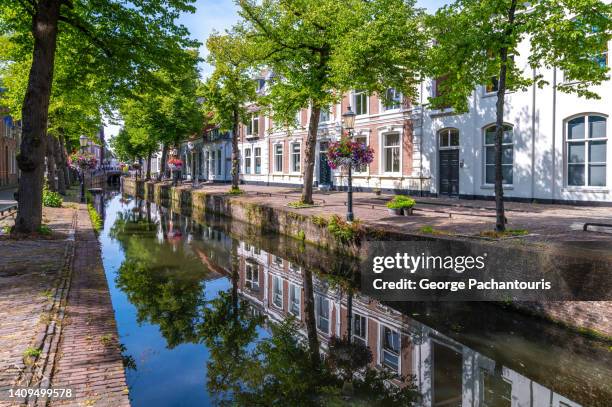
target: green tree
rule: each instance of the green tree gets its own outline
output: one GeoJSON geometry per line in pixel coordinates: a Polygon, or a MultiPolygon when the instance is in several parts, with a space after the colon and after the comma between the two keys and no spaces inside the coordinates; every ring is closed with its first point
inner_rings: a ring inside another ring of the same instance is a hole
{"type": "Polygon", "coordinates": [[[117,94],[129,90],[132,84],[152,70],[159,67],[180,71],[184,66],[180,55],[185,47],[194,47],[194,43],[187,39],[187,29],[174,23],[180,12],[193,12],[192,0],[157,0],[120,3],[110,0],[93,1],[53,0],[0,0],[0,34],[9,34],[12,38],[25,46],[30,45],[32,60],[22,110],[23,131],[18,165],[21,172],[18,213],[14,228],[18,232],[31,233],[40,227],[42,215],[42,187],[49,106],[52,90],[57,44],[65,38],[91,58],[84,60],[92,70],[94,66],[111,86],[109,91],[117,94]]]}
{"type": "Polygon", "coordinates": [[[287,127],[294,124],[295,115],[300,109],[311,107],[304,159],[302,201],[312,204],[313,179],[316,141],[320,112],[339,100],[345,91],[355,88],[384,95],[389,87],[402,91],[405,97],[414,96],[426,38],[421,27],[420,11],[415,9],[413,0],[351,0],[340,2],[333,0],[298,0],[294,1],[278,0],[238,0],[240,15],[245,19],[238,29],[253,45],[259,52],[260,64],[272,70],[275,76],[264,104],[268,106],[275,125],[287,127]]]}
{"type": "Polygon", "coordinates": [[[557,68],[563,71],[567,82],[555,85],[559,91],[572,92],[587,98],[599,97],[591,89],[606,80],[608,68],[597,58],[606,48],[611,37],[612,19],[612,6],[599,0],[540,0],[525,2],[514,0],[457,0],[452,4],[444,7],[428,19],[428,26],[435,44],[430,50],[428,60],[431,76],[439,79],[439,94],[430,100],[434,107],[451,106],[459,112],[468,112],[467,100],[476,86],[490,83],[493,77],[497,84],[495,161],[496,231],[504,232],[506,220],[504,208],[502,164],[505,97],[507,91],[524,90],[534,83],[541,87],[548,84],[541,75],[531,76],[532,72],[547,68],[557,68]],[[518,46],[525,41],[529,41],[529,53],[526,66],[514,60],[520,58],[518,46]]]}
{"type": "Polygon", "coordinates": [[[239,190],[239,156],[238,143],[240,123],[244,122],[248,117],[247,104],[256,101],[256,90],[251,67],[254,61],[251,50],[245,38],[233,33],[223,35],[213,34],[207,41],[207,47],[210,53],[208,61],[214,67],[214,71],[205,85],[204,97],[206,110],[212,115],[211,121],[220,127],[221,131],[232,131],[232,190],[239,190]]]}

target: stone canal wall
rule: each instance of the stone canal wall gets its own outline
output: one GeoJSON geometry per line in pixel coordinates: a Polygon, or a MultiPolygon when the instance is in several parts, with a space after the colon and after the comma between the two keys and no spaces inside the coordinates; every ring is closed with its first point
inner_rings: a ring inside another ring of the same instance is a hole
{"type": "MultiPolygon", "coordinates": [[[[487,251],[494,253],[504,253],[500,258],[512,258],[518,265],[523,264],[548,270],[564,278],[584,280],[610,269],[609,259],[595,259],[586,269],[579,253],[553,251],[542,246],[522,245],[506,245],[502,243],[445,236],[425,236],[386,230],[364,224],[358,231],[352,231],[354,239],[345,239],[330,231],[329,219],[305,214],[288,207],[281,207],[255,199],[252,195],[236,196],[225,193],[210,193],[203,189],[192,191],[188,188],[176,187],[163,183],[146,182],[124,177],[123,186],[125,193],[160,203],[186,215],[211,214],[221,215],[255,227],[261,230],[277,233],[312,243],[320,247],[358,257],[366,251],[370,241],[432,241],[452,248],[459,245],[472,252],[487,251]]],[[[518,310],[535,316],[542,317],[588,334],[612,338],[612,303],[604,301],[574,302],[565,301],[515,302],[511,305],[518,310]]],[[[501,262],[498,267],[505,267],[501,262]]]]}

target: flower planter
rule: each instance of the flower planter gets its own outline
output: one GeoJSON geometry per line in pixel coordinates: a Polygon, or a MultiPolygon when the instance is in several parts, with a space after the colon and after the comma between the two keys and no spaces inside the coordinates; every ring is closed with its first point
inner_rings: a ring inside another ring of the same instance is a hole
{"type": "Polygon", "coordinates": [[[388,208],[388,211],[390,215],[393,215],[398,216],[402,215],[402,209],[400,208],[388,208]]]}
{"type": "Polygon", "coordinates": [[[413,209],[415,209],[411,207],[409,208],[403,208],[402,210],[402,214],[405,216],[409,216],[413,215],[413,209]]]}

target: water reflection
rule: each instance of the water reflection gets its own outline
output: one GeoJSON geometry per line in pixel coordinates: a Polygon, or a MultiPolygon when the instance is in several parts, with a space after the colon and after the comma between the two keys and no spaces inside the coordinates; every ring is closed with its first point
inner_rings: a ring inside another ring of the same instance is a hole
{"type": "MultiPolygon", "coordinates": [[[[210,403],[238,405],[365,405],[486,406],[552,406],[609,405],[612,399],[606,385],[610,377],[609,365],[581,359],[595,374],[595,380],[573,377],[571,372],[544,385],[529,379],[525,374],[496,361],[485,348],[478,351],[396,309],[360,294],[352,262],[321,255],[319,251],[282,237],[257,235],[243,225],[229,225],[227,220],[213,227],[196,222],[169,209],[139,200],[113,197],[117,210],[107,235],[120,245],[124,258],[117,270],[116,284],[136,310],[137,322],[157,325],[169,349],[191,343],[206,348],[206,377],[190,377],[206,386],[208,396],[193,405],[210,403]],[[211,291],[207,286],[221,280],[226,281],[222,290],[211,291]],[[230,229],[244,235],[240,240],[229,237],[230,229]],[[582,397],[579,401],[569,400],[570,393],[582,397]],[[587,393],[582,382],[590,382],[587,393]]],[[[189,405],[179,387],[175,395],[156,405],[189,405]]],[[[156,374],[157,383],[140,372],[141,382],[150,387],[163,385],[156,374]]],[[[137,392],[133,392],[133,405],[145,405],[137,392]]],[[[531,366],[524,369],[538,368],[539,360],[530,360],[531,366]]],[[[127,376],[131,386],[140,385],[132,376],[127,376]]],[[[184,373],[169,370],[163,374],[170,376],[184,373]]],[[[479,317],[463,314],[463,318],[479,317]]]]}

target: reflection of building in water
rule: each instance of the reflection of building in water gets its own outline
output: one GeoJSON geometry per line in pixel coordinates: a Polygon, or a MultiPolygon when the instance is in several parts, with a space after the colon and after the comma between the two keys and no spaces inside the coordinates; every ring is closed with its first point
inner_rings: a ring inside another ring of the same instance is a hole
{"type": "MultiPolygon", "coordinates": [[[[389,370],[398,374],[398,385],[400,376],[413,377],[423,397],[422,406],[542,406],[563,407],[579,405],[518,373],[473,350],[409,317],[366,296],[355,295],[353,302],[353,320],[352,339],[368,346],[371,350],[375,367],[389,370]]],[[[280,321],[292,314],[299,321],[305,322],[301,268],[295,264],[245,243],[240,243],[238,250],[240,261],[240,273],[239,288],[241,294],[259,310],[274,321],[280,321]]],[[[348,319],[346,295],[338,290],[329,288],[325,282],[313,277],[316,325],[323,350],[327,350],[327,343],[332,336],[346,336],[348,319]]],[[[306,332],[303,327],[300,332],[306,337],[306,332]]]]}

